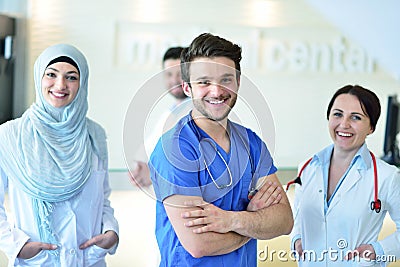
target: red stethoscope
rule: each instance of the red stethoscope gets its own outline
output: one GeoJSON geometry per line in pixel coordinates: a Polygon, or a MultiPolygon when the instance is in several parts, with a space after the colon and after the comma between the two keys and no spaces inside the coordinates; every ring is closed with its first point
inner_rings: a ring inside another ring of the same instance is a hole
{"type": "MultiPolygon", "coordinates": [[[[371,207],[370,205],[371,210],[375,210],[376,213],[379,213],[381,210],[381,201],[378,197],[378,178],[376,160],[375,156],[371,151],[370,154],[372,158],[374,170],[374,201],[371,202],[371,207]]],[[[311,161],[313,159],[311,158],[307,160],[300,170],[297,177],[293,180],[287,183],[286,190],[287,192],[290,186],[291,185],[297,183],[297,184],[302,185],[301,178],[300,178],[303,171],[311,161]]]]}

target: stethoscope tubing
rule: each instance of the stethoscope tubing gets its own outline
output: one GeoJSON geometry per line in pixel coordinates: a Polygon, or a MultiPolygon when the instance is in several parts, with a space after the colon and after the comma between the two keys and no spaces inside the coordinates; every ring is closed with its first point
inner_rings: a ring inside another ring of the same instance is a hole
{"type": "MultiPolygon", "coordinates": [[[[208,142],[212,145],[216,152],[222,160],[224,163],[230,176],[230,181],[228,185],[217,185],[216,181],[212,175],[206,160],[204,160],[205,169],[206,169],[210,177],[215,185],[218,189],[223,189],[228,187],[232,185],[232,176],[231,172],[227,163],[223,158],[216,146],[210,139],[202,136],[197,128],[197,126],[194,121],[194,120],[189,121],[194,124],[191,126],[195,129],[195,133],[197,137],[199,142],[199,147],[201,143],[202,142],[206,141],[208,142]]],[[[256,193],[256,189],[252,187],[255,171],[255,167],[254,162],[251,156],[250,150],[248,146],[241,135],[236,129],[234,125],[232,123],[228,125],[230,125],[231,129],[235,131],[239,137],[245,148],[248,155],[251,167],[251,170],[252,180],[250,183],[248,192],[249,200],[256,193]]]]}
{"type": "MultiPolygon", "coordinates": [[[[378,176],[376,160],[375,156],[370,150],[369,152],[370,154],[372,159],[374,175],[374,200],[371,202],[370,206],[371,210],[375,210],[376,213],[379,213],[381,210],[381,201],[378,197],[378,176]]],[[[296,184],[302,185],[301,178],[301,176],[304,170],[309,164],[312,160],[314,158],[309,158],[304,164],[300,170],[297,176],[294,180],[288,182],[286,188],[286,192],[288,191],[290,186],[293,184],[298,183],[296,184]]]]}

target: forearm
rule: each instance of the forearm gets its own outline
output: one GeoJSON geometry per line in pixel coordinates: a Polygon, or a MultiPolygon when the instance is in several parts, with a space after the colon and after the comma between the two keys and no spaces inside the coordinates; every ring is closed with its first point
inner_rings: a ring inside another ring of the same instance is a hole
{"type": "Polygon", "coordinates": [[[119,225],[114,215],[114,210],[111,206],[110,201],[108,198],[107,194],[108,194],[106,189],[105,192],[105,197],[103,205],[102,222],[102,233],[104,233],[107,231],[114,231],[118,236],[119,234],[119,225]]]}
{"type": "Polygon", "coordinates": [[[295,209],[293,213],[294,221],[293,229],[292,230],[290,234],[291,242],[291,247],[293,250],[294,246],[294,242],[298,239],[301,239],[301,215],[298,211],[298,207],[295,206],[295,209]]]}
{"type": "Polygon", "coordinates": [[[184,246],[186,250],[190,253],[195,257],[200,258],[198,257],[211,256],[222,255],[227,254],[234,251],[238,249],[247,243],[251,238],[240,235],[238,233],[232,232],[225,233],[206,232],[197,235],[198,241],[196,247],[193,246],[187,247],[184,246]]]}
{"type": "Polygon", "coordinates": [[[291,210],[289,204],[285,203],[279,203],[263,209],[254,212],[242,211],[238,212],[234,212],[233,219],[233,223],[232,230],[241,235],[257,239],[271,239],[280,235],[289,234],[293,226],[293,218],[291,210]]]}
{"type": "Polygon", "coordinates": [[[400,257],[400,230],[398,227],[397,230],[393,233],[382,240],[378,241],[378,242],[383,250],[384,254],[387,255],[394,255],[398,260],[400,257]]]}
{"type": "Polygon", "coordinates": [[[10,230],[4,231],[3,224],[1,222],[2,226],[0,230],[2,232],[0,240],[0,250],[5,253],[8,259],[8,261],[13,263],[16,259],[18,254],[24,245],[29,239],[29,237],[25,233],[18,229],[14,228],[7,228],[10,230]]]}
{"type": "Polygon", "coordinates": [[[262,185],[256,194],[251,200],[246,211],[234,212],[233,211],[232,228],[228,230],[234,231],[241,235],[257,239],[270,239],[284,234],[288,234],[291,232],[293,225],[293,216],[289,201],[286,194],[282,193],[283,189],[275,173],[261,178],[260,178],[262,185]]]}
{"type": "Polygon", "coordinates": [[[14,263],[16,259],[19,252],[22,248],[29,238],[30,237],[21,230],[12,226],[7,219],[7,216],[5,210],[4,202],[5,202],[7,179],[8,179],[6,175],[0,167],[0,250],[5,253],[10,263],[14,263]]]}
{"type": "Polygon", "coordinates": [[[396,227],[396,231],[386,237],[382,240],[378,241],[384,251],[385,255],[394,255],[398,260],[400,257],[400,208],[399,210],[400,202],[400,197],[399,199],[400,191],[400,171],[396,171],[393,175],[390,183],[387,189],[382,186],[383,192],[388,191],[388,196],[386,201],[385,201],[391,220],[395,223],[396,227]]]}
{"type": "Polygon", "coordinates": [[[183,223],[175,224],[173,223],[174,228],[179,239],[182,245],[193,257],[198,258],[206,256],[213,256],[226,254],[236,250],[246,244],[251,238],[244,236],[232,231],[221,232],[211,231],[198,231],[203,229],[204,225],[196,225],[188,226],[191,224],[190,220],[183,218],[183,223]]]}
{"type": "MultiPolygon", "coordinates": [[[[212,205],[207,205],[200,208],[195,206],[188,208],[182,208],[182,205],[189,206],[184,203],[191,200],[203,203],[201,198],[195,197],[191,197],[175,195],[168,199],[168,205],[164,205],[169,219],[179,240],[184,248],[194,257],[198,258],[206,256],[213,256],[226,254],[238,249],[248,242],[251,239],[229,230],[222,232],[212,231],[196,232],[202,229],[208,223],[193,223],[193,217],[189,216],[192,212],[197,213],[206,212],[203,208],[218,210],[221,212],[225,212],[212,205]]],[[[206,219],[201,215],[200,221],[206,219]]]]}
{"type": "MultiPolygon", "coordinates": [[[[104,234],[109,231],[111,231],[115,232],[118,237],[119,235],[119,225],[114,215],[114,210],[111,206],[110,202],[109,197],[111,193],[111,189],[109,185],[108,172],[105,178],[103,183],[104,193],[104,201],[103,205],[102,224],[102,234],[104,234]]],[[[119,242],[117,242],[109,252],[110,254],[114,254],[116,251],[119,242]]]]}

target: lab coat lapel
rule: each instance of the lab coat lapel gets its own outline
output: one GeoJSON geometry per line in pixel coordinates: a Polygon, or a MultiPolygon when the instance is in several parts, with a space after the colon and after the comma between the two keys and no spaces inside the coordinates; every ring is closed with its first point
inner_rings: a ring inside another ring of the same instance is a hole
{"type": "Polygon", "coordinates": [[[343,193],[344,195],[347,192],[358,183],[362,176],[361,177],[360,170],[355,166],[353,166],[349,171],[333,198],[331,203],[328,209],[327,214],[337,205],[340,204],[343,193]]]}
{"type": "Polygon", "coordinates": [[[360,169],[359,169],[354,166],[349,172],[343,182],[341,186],[341,188],[339,188],[339,191],[344,194],[345,193],[351,189],[357,183],[358,183],[362,176],[361,173],[364,170],[360,169]]]}
{"type": "Polygon", "coordinates": [[[325,201],[324,194],[324,189],[323,170],[322,166],[318,164],[313,168],[306,168],[302,176],[302,180],[303,194],[304,194],[302,198],[303,205],[311,205],[313,206],[318,205],[316,210],[323,218],[324,214],[325,201]]]}
{"type": "MultiPolygon", "coordinates": [[[[323,173],[323,169],[321,165],[318,165],[316,168],[315,174],[315,184],[317,185],[315,189],[316,190],[315,194],[319,200],[317,202],[319,205],[318,209],[320,210],[320,214],[322,215],[324,214],[325,200],[326,202],[324,191],[325,193],[324,184],[323,173]]],[[[314,181],[310,181],[313,182],[314,182],[314,181]]]]}

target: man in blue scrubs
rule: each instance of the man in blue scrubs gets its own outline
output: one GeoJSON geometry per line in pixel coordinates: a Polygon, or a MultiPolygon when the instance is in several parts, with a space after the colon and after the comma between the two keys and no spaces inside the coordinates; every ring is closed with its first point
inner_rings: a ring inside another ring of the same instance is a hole
{"type": "Polygon", "coordinates": [[[265,144],[253,131],[229,120],[228,115],[235,104],[240,83],[240,71],[241,47],[225,39],[205,32],[194,39],[189,47],[184,49],[181,55],[182,84],[185,94],[192,98],[193,108],[191,112],[177,123],[175,127],[162,136],[151,156],[149,164],[152,180],[157,199],[156,235],[161,254],[161,266],[257,266],[257,239],[270,239],[290,232],[293,224],[292,214],[289,202],[275,173],[277,169],[265,144]]]}

